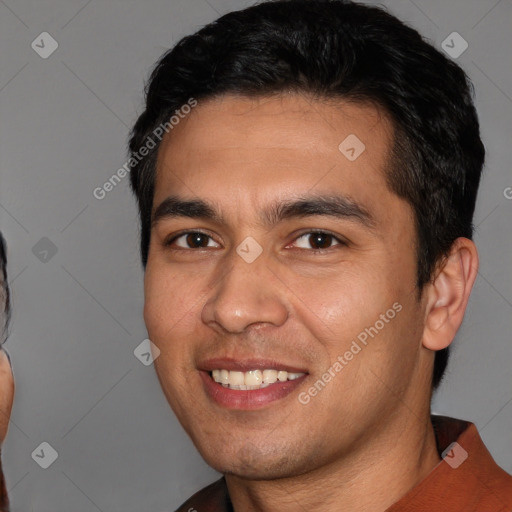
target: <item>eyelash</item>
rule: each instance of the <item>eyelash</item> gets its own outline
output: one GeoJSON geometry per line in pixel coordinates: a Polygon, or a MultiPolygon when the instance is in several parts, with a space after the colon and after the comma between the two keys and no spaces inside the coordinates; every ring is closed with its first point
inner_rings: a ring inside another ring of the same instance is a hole
{"type": "MultiPolygon", "coordinates": [[[[317,234],[330,236],[340,244],[322,249],[308,249],[300,248],[300,250],[307,250],[311,252],[320,253],[331,250],[333,247],[342,246],[346,246],[347,243],[332,233],[328,231],[320,230],[312,230],[300,234],[293,240],[295,241],[307,235],[317,234]]],[[[210,235],[201,231],[185,231],[177,234],[173,236],[168,240],[164,242],[164,247],[171,247],[172,243],[178,239],[184,236],[192,234],[201,234],[206,236],[212,239],[210,235]]],[[[194,250],[205,249],[208,247],[201,247],[199,248],[188,248],[170,249],[173,250],[194,250]]]]}

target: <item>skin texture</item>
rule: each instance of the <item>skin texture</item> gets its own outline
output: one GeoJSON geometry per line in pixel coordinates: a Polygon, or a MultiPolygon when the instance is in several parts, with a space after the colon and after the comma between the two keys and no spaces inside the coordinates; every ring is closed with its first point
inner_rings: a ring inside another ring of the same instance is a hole
{"type": "MultiPolygon", "coordinates": [[[[0,448],[8,432],[8,425],[12,409],[15,390],[15,384],[11,366],[7,356],[3,349],[0,349],[0,448]]],[[[8,510],[8,498],[6,490],[4,477],[0,459],[0,511],[8,510]]]]}
{"type": "MultiPolygon", "coordinates": [[[[8,426],[12,409],[15,390],[15,384],[12,369],[7,354],[0,344],[0,456],[1,458],[1,449],[8,430],[8,426]]],[[[6,290],[6,286],[3,275],[0,275],[0,333],[4,340],[7,320],[3,315],[5,314],[6,290]]],[[[9,504],[1,462],[0,458],[0,511],[8,511],[9,504]]],[[[0,241],[3,246],[3,240],[0,241]]],[[[2,261],[3,265],[6,262],[2,261]]]]}
{"type": "Polygon", "coordinates": [[[11,367],[7,356],[3,349],[0,349],[0,442],[3,442],[6,436],[8,429],[8,425],[12,409],[15,389],[14,379],[11,367]]]}
{"type": "Polygon", "coordinates": [[[322,101],[293,93],[252,99],[230,95],[202,102],[167,136],[159,152],[153,209],[171,194],[184,199],[200,198],[215,205],[224,221],[166,217],[153,226],[145,280],[144,317],[150,338],[160,351],[154,366],[168,402],[206,462],[225,475],[230,495],[236,511],[296,510],[298,501],[305,510],[355,510],[384,510],[403,495],[439,462],[429,415],[431,377],[435,351],[450,344],[461,322],[479,262],[473,242],[460,238],[418,300],[413,209],[388,189],[384,175],[394,131],[385,113],[373,105],[322,101]],[[212,357],[267,358],[307,370],[308,375],[297,391],[255,411],[229,410],[213,402],[204,391],[199,369],[204,360],[212,357]],[[374,222],[372,229],[352,219],[319,216],[288,219],[271,226],[261,223],[260,213],[270,203],[312,194],[348,196],[370,213],[374,222]],[[298,394],[308,389],[346,352],[357,335],[373,324],[396,302],[403,309],[305,406],[298,401],[298,394]],[[349,134],[355,134],[367,147],[355,161],[349,161],[337,147],[349,134]],[[248,264],[235,250],[247,236],[254,238],[264,250],[256,260],[248,264]],[[187,245],[185,236],[165,247],[165,240],[182,230],[199,231],[211,237],[201,246],[187,245]],[[325,229],[338,238],[326,238],[323,253],[309,233],[325,229]]]}

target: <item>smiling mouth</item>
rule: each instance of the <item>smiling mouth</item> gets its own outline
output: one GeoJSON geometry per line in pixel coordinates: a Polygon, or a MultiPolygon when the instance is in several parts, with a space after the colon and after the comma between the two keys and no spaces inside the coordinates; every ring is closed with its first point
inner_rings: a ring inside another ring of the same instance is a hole
{"type": "Polygon", "coordinates": [[[281,383],[298,379],[307,374],[303,373],[294,373],[281,370],[272,369],[241,371],[235,371],[223,369],[216,369],[208,373],[213,380],[224,387],[234,390],[255,390],[262,389],[276,383],[281,383]]]}

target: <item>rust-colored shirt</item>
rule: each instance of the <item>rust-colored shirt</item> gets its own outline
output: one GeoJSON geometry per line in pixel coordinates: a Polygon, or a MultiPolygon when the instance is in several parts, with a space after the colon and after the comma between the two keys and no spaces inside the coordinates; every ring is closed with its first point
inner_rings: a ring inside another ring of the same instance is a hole
{"type": "MultiPolygon", "coordinates": [[[[436,438],[437,448],[442,460],[428,475],[397,502],[386,510],[386,512],[512,512],[512,477],[498,466],[483,443],[474,424],[466,421],[440,416],[431,416],[436,438]]],[[[198,492],[183,504],[176,512],[233,512],[225,480],[222,478],[198,492]]]]}

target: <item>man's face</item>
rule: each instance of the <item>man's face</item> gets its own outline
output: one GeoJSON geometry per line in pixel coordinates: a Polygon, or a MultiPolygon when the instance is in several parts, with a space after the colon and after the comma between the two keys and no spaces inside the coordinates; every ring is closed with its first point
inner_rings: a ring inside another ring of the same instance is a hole
{"type": "Polygon", "coordinates": [[[262,479],[299,474],[349,456],[393,424],[398,431],[396,418],[409,418],[419,395],[424,399],[432,360],[421,347],[424,305],[417,301],[414,217],[410,206],[387,189],[385,173],[392,136],[391,123],[376,107],[342,102],[329,104],[294,94],[254,99],[230,96],[202,102],[171,131],[159,151],[153,210],[171,195],[182,201],[199,200],[208,204],[217,216],[207,217],[181,207],[181,215],[162,215],[152,229],[145,279],[144,316],[150,339],[161,351],[154,364],[167,400],[205,460],[220,472],[262,479]],[[325,198],[341,197],[338,216],[304,204],[292,209],[274,205],[325,198]],[[212,370],[231,370],[219,374],[228,383],[255,382],[259,389],[231,389],[213,381],[212,370]],[[277,371],[289,371],[276,376],[286,379],[259,388],[258,379],[275,380],[277,371]],[[354,135],[366,146],[362,150],[354,135]]]}

